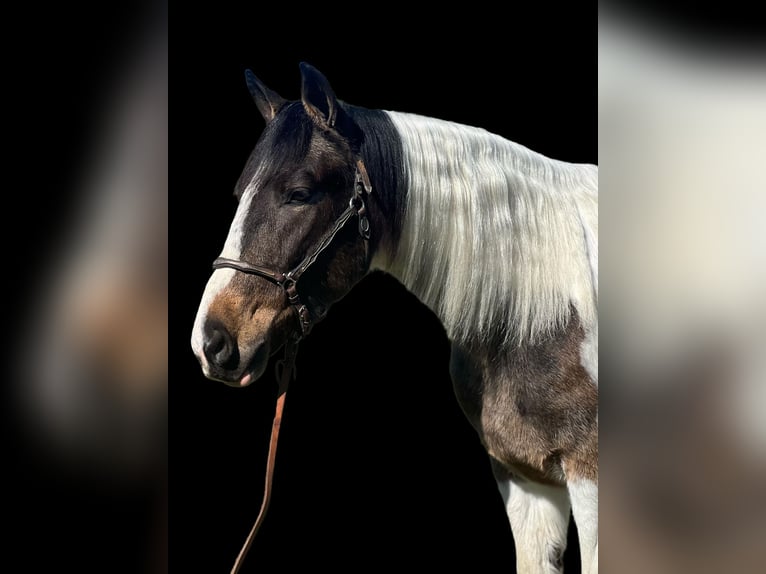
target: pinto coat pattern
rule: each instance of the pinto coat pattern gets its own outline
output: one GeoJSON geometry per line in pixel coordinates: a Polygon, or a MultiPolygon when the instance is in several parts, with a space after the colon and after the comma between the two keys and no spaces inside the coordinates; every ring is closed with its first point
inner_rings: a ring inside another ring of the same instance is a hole
{"type": "MultiPolygon", "coordinates": [[[[290,269],[310,252],[350,202],[358,159],[366,164],[373,190],[368,203],[371,239],[364,240],[353,225],[341,230],[304,277],[298,291],[315,321],[373,268],[394,275],[440,318],[452,343],[451,373],[457,399],[489,454],[516,541],[518,572],[561,572],[570,507],[577,524],[584,572],[597,572],[597,423],[597,167],[553,160],[481,129],[414,115],[359,108],[338,101],[326,78],[310,65],[302,64],[302,100],[287,102],[248,72],[248,87],[267,124],[237,184],[239,206],[220,256],[277,269],[290,269]]],[[[262,375],[270,357],[299,329],[294,311],[281,289],[262,278],[226,268],[214,270],[201,301],[192,336],[192,346],[206,376],[234,386],[249,384],[262,375]]]]}

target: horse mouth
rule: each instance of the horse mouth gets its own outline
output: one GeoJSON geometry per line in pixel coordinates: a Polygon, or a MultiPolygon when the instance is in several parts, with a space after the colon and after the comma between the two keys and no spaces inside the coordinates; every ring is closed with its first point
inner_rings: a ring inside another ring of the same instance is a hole
{"type": "Polygon", "coordinates": [[[251,355],[244,368],[228,371],[214,368],[209,362],[201,360],[204,375],[209,379],[223,383],[230,387],[241,388],[248,386],[257,380],[264,374],[270,358],[270,346],[267,342],[263,342],[254,346],[251,355]]]}
{"type": "Polygon", "coordinates": [[[270,356],[270,346],[268,342],[263,342],[255,347],[255,349],[250,360],[239,378],[232,381],[224,381],[227,385],[242,388],[248,386],[260,378],[264,373],[268,364],[270,356]]]}

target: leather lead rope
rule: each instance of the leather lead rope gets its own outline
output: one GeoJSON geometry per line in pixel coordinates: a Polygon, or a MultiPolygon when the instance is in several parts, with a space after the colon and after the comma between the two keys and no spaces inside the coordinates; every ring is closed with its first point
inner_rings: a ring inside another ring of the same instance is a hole
{"type": "Polygon", "coordinates": [[[292,337],[286,344],[284,359],[277,364],[278,394],[270,439],[266,470],[264,494],[259,513],[247,538],[235,561],[230,574],[237,574],[264,519],[269,506],[280,427],[288,387],[293,375],[299,340],[292,337]]]}
{"type": "Polygon", "coordinates": [[[358,231],[364,242],[366,256],[369,262],[369,243],[371,228],[365,199],[370,197],[373,189],[364,163],[360,157],[356,163],[356,169],[353,194],[345,211],[338,217],[333,226],[322,238],[315,248],[303,259],[299,265],[287,273],[264,266],[252,264],[248,262],[220,257],[213,262],[213,269],[229,268],[248,274],[259,276],[277,285],[284,290],[290,304],[296,310],[301,334],[286,342],[284,359],[277,364],[278,395],[272,428],[267,461],[264,496],[258,516],[229,574],[237,574],[263,521],[269,505],[279,432],[288,385],[294,374],[295,360],[300,339],[308,334],[314,322],[308,309],[301,301],[297,289],[297,283],[303,274],[331,244],[338,233],[355,214],[358,219],[358,231]]]}

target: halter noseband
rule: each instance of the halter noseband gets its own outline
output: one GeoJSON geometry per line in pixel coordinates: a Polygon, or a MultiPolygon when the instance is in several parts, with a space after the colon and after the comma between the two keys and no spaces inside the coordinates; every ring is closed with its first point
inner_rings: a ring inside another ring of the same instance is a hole
{"type": "Polygon", "coordinates": [[[248,274],[259,276],[277,285],[283,289],[291,305],[297,312],[300,330],[299,340],[307,335],[310,331],[314,322],[307,306],[302,303],[297,288],[297,283],[302,276],[317,259],[321,253],[328,248],[337,234],[353,216],[357,215],[359,220],[358,225],[359,233],[365,241],[366,249],[370,235],[370,223],[368,218],[365,197],[372,193],[372,187],[363,160],[358,158],[356,165],[354,191],[348,206],[335,222],[332,228],[327,232],[314,249],[294,268],[287,273],[267,267],[253,264],[243,261],[219,257],[213,263],[213,269],[230,268],[248,274]]]}

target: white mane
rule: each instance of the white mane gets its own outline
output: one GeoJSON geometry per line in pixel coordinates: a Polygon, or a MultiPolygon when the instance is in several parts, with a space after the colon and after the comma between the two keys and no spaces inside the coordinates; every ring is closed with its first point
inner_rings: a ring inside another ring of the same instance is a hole
{"type": "Polygon", "coordinates": [[[595,325],[597,314],[597,166],[556,161],[481,129],[409,114],[388,112],[402,140],[406,181],[408,192],[398,250],[381,266],[393,274],[440,317],[451,340],[463,341],[499,336],[506,345],[535,341],[567,322],[573,304],[586,330],[595,325]]]}

